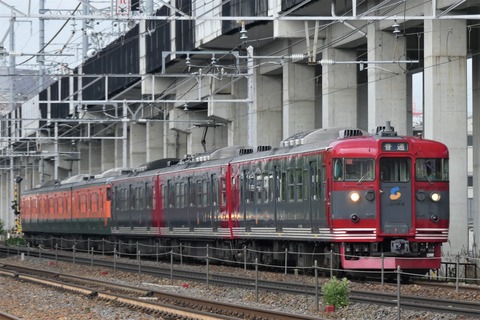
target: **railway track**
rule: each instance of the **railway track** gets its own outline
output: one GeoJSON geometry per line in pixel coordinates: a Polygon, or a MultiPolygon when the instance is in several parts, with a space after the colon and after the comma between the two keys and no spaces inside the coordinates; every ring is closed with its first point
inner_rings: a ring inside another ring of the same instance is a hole
{"type": "Polygon", "coordinates": [[[0,320],[22,320],[19,318],[14,316],[7,313],[1,312],[0,310],[0,320]]]}
{"type": "Polygon", "coordinates": [[[202,319],[206,320],[229,319],[260,319],[265,320],[272,319],[285,320],[289,319],[294,320],[298,319],[313,320],[319,318],[249,307],[206,300],[135,287],[104,281],[71,275],[33,269],[11,265],[1,265],[0,274],[4,276],[10,276],[20,280],[35,283],[108,301],[112,301],[119,305],[137,309],[141,309],[147,312],[156,314],[163,319],[202,319]]]}
{"type": "MultiPolygon", "coordinates": [[[[173,270],[173,268],[164,268],[156,266],[151,266],[146,264],[142,265],[117,261],[114,266],[118,270],[130,272],[139,272],[160,277],[170,277],[173,279],[178,279],[203,282],[208,282],[215,285],[234,286],[249,289],[254,289],[279,292],[290,294],[313,295],[319,295],[319,286],[308,284],[288,282],[279,282],[246,278],[237,275],[207,274],[204,272],[200,272],[185,270],[173,270]]],[[[418,310],[436,312],[440,311],[465,316],[480,317],[480,303],[415,296],[400,295],[400,307],[418,310]]],[[[350,300],[354,302],[378,304],[393,307],[397,307],[397,295],[384,292],[378,293],[379,292],[352,290],[350,294],[350,300]]],[[[46,253],[42,253],[42,257],[67,261],[73,261],[71,256],[49,255],[46,253]]],[[[97,260],[92,265],[113,268],[113,261],[109,260],[97,260]]],[[[76,263],[88,265],[93,263],[91,259],[83,257],[75,257],[76,263]]],[[[455,287],[449,286],[451,288],[455,289],[455,287]]]]}

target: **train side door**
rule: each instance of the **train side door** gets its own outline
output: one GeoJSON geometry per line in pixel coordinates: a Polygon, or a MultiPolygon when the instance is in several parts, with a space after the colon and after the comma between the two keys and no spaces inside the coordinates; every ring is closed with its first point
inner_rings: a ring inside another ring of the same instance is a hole
{"type": "Polygon", "coordinates": [[[317,161],[310,161],[308,170],[309,170],[308,202],[308,206],[310,213],[312,230],[317,232],[321,224],[321,213],[323,205],[323,199],[321,195],[322,181],[321,172],[321,168],[318,167],[317,161]]]}
{"type": "Polygon", "coordinates": [[[193,177],[188,177],[187,184],[186,204],[187,208],[187,214],[188,226],[191,231],[194,226],[194,220],[195,222],[194,212],[195,190],[195,183],[193,179],[193,177]]]}
{"type": "Polygon", "coordinates": [[[397,235],[408,234],[412,227],[412,211],[411,186],[412,182],[411,173],[411,161],[407,158],[380,158],[380,191],[381,195],[380,206],[380,226],[382,234],[397,235]]]}
{"type": "Polygon", "coordinates": [[[229,226],[228,222],[229,218],[228,216],[227,197],[227,185],[226,183],[227,177],[223,176],[220,179],[220,186],[219,207],[219,215],[217,219],[218,219],[220,223],[220,227],[225,228],[229,226]]]}
{"type": "Polygon", "coordinates": [[[219,184],[218,175],[214,174],[211,174],[210,177],[210,184],[209,182],[210,188],[209,193],[211,196],[211,198],[209,202],[210,208],[210,212],[211,226],[213,230],[217,230],[219,226],[219,222],[217,218],[219,217],[219,184]]]}
{"type": "Polygon", "coordinates": [[[280,175],[281,169],[279,165],[275,165],[273,168],[273,173],[271,177],[271,188],[272,196],[271,196],[273,204],[274,218],[276,228],[277,232],[281,230],[281,226],[279,225],[278,216],[277,211],[278,213],[278,201],[280,193],[280,175]]]}

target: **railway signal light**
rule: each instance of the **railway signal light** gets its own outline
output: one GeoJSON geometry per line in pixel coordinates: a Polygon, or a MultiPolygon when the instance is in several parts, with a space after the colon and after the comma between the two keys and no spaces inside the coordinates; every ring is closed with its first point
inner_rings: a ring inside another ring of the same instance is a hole
{"type": "Polygon", "coordinates": [[[11,207],[14,211],[15,216],[16,215],[19,215],[20,214],[19,207],[17,201],[13,200],[15,201],[12,201],[12,203],[11,207]]]}
{"type": "Polygon", "coordinates": [[[15,179],[14,188],[13,192],[14,192],[13,196],[14,200],[12,201],[12,205],[11,207],[14,211],[15,216],[20,214],[20,183],[22,182],[23,178],[19,176],[16,176],[15,179]]]}

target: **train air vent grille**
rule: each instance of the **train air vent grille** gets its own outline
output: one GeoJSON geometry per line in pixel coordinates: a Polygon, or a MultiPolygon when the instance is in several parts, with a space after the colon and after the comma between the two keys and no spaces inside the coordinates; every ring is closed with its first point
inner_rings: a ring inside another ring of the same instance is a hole
{"type": "Polygon", "coordinates": [[[269,151],[273,148],[270,146],[257,146],[257,152],[269,151]]]}
{"type": "Polygon", "coordinates": [[[362,131],[358,129],[344,129],[346,130],[341,130],[339,133],[339,137],[342,138],[350,137],[361,136],[363,135],[362,131]]]}
{"type": "Polygon", "coordinates": [[[238,153],[240,156],[249,154],[253,153],[253,149],[249,148],[241,148],[243,149],[239,149],[238,152],[238,153]]]}
{"type": "Polygon", "coordinates": [[[172,160],[167,162],[167,167],[173,166],[178,164],[180,161],[178,160],[172,160]]]}

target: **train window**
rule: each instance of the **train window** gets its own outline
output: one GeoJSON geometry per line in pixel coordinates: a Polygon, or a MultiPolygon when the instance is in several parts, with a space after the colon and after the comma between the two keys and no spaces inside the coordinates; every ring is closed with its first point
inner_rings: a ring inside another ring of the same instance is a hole
{"type": "Polygon", "coordinates": [[[282,172],[281,174],[280,185],[281,190],[280,195],[279,201],[286,201],[287,197],[287,176],[286,172],[282,172]]]}
{"type": "Polygon", "coordinates": [[[408,182],[410,179],[410,159],[406,158],[381,158],[380,161],[380,177],[382,182],[408,182]]]}
{"type": "Polygon", "coordinates": [[[258,172],[255,173],[255,181],[256,197],[256,201],[257,203],[261,203],[262,202],[263,184],[263,179],[262,175],[258,169],[257,168],[258,172]]]}
{"type": "Polygon", "coordinates": [[[151,200],[152,205],[152,209],[156,209],[157,207],[157,203],[156,188],[153,186],[149,187],[151,188],[151,193],[150,191],[152,199],[151,200]]]}
{"type": "Polygon", "coordinates": [[[307,174],[306,179],[310,184],[310,191],[311,191],[310,195],[310,199],[315,200],[319,199],[319,186],[320,188],[319,181],[319,173],[316,162],[310,162],[310,175],[308,171],[305,173],[309,174],[310,178],[309,179],[307,174]]]}
{"type": "Polygon", "coordinates": [[[303,172],[302,168],[297,168],[296,171],[296,180],[295,184],[297,191],[297,201],[302,201],[303,199],[303,172]]]}
{"type": "Polygon", "coordinates": [[[218,205],[219,203],[219,182],[216,176],[217,175],[211,175],[211,177],[210,181],[212,190],[211,191],[211,199],[210,203],[214,206],[218,205]]]}
{"type": "Polygon", "coordinates": [[[55,206],[54,198],[50,198],[49,201],[49,216],[50,214],[53,218],[54,217],[56,209],[55,206]]]}
{"type": "Polygon", "coordinates": [[[187,205],[185,205],[186,203],[186,184],[182,182],[181,184],[180,191],[181,195],[180,196],[180,207],[183,208],[187,205]]]}
{"type": "Polygon", "coordinates": [[[226,205],[226,183],[225,178],[222,177],[221,180],[221,203],[222,205],[226,205]]]}
{"type": "Polygon", "coordinates": [[[60,197],[58,199],[58,213],[59,215],[63,215],[64,212],[64,208],[63,199],[64,198],[60,197]]]}
{"type": "Polygon", "coordinates": [[[132,186],[132,188],[130,190],[131,196],[132,194],[131,205],[132,209],[136,210],[140,209],[140,188],[137,186],[132,186]]]}
{"type": "Polygon", "coordinates": [[[201,203],[202,197],[202,183],[199,179],[199,181],[197,181],[197,189],[196,187],[197,195],[196,202],[199,207],[203,206],[202,205],[202,201],[201,203]]]}
{"type": "Polygon", "coordinates": [[[145,188],[144,190],[143,186],[138,186],[136,189],[136,209],[139,210],[143,209],[145,206],[145,199],[144,194],[145,196],[145,188]]]}
{"type": "Polygon", "coordinates": [[[338,159],[334,159],[333,172],[333,176],[335,181],[340,181],[344,180],[343,171],[343,159],[342,159],[336,158],[338,159]]]}
{"type": "Polygon", "coordinates": [[[179,208],[181,207],[181,185],[180,183],[176,183],[175,186],[175,202],[174,207],[179,208]]]}
{"type": "Polygon", "coordinates": [[[165,185],[162,184],[161,187],[162,192],[163,200],[161,203],[161,208],[164,209],[166,204],[167,198],[166,188],[165,185]]]}
{"type": "Polygon", "coordinates": [[[85,196],[85,210],[87,217],[91,217],[92,210],[91,203],[91,196],[88,192],[85,196]]]}
{"type": "Polygon", "coordinates": [[[81,213],[82,215],[79,216],[83,216],[83,213],[85,213],[86,209],[85,199],[85,195],[84,194],[80,194],[79,197],[79,209],[80,207],[79,213],[81,213]]]}
{"type": "Polygon", "coordinates": [[[125,188],[121,190],[121,198],[120,209],[123,211],[127,211],[129,209],[128,206],[128,189],[125,188]]]}
{"type": "Polygon", "coordinates": [[[294,201],[295,199],[295,170],[291,169],[289,169],[288,172],[288,201],[294,201]]]}
{"type": "Polygon", "coordinates": [[[193,178],[188,178],[188,187],[187,185],[188,193],[188,200],[187,198],[188,204],[189,206],[194,207],[196,204],[196,193],[195,188],[196,186],[192,179],[193,178]]]}
{"type": "Polygon", "coordinates": [[[175,204],[175,200],[174,195],[175,197],[175,191],[173,183],[171,180],[168,180],[167,182],[167,186],[166,195],[167,193],[166,205],[168,208],[172,208],[175,204]]]}
{"type": "Polygon", "coordinates": [[[59,194],[57,202],[57,211],[61,218],[64,214],[68,213],[67,212],[67,208],[66,199],[62,194],[59,194]]]}
{"type": "Polygon", "coordinates": [[[255,189],[255,177],[253,173],[251,174],[246,172],[246,188],[247,186],[246,195],[246,203],[253,203],[254,199],[255,189]]]}
{"type": "Polygon", "coordinates": [[[333,172],[333,176],[335,181],[354,181],[358,182],[367,181],[373,181],[375,177],[374,163],[374,159],[360,158],[334,158],[333,172]]]}
{"type": "Polygon", "coordinates": [[[94,193],[92,193],[91,197],[90,201],[91,199],[91,211],[96,212],[98,209],[98,195],[95,191],[94,193]]]}
{"type": "Polygon", "coordinates": [[[149,209],[152,208],[152,188],[147,182],[145,185],[145,207],[149,209]]]}
{"type": "Polygon", "coordinates": [[[269,175],[268,173],[264,173],[263,176],[263,193],[262,198],[265,204],[269,202],[269,192],[270,194],[269,187],[269,175]]]}
{"type": "Polygon", "coordinates": [[[417,159],[415,165],[416,181],[428,181],[429,183],[433,182],[444,181],[449,181],[448,163],[448,159],[424,158],[426,159],[417,159]]]}
{"type": "Polygon", "coordinates": [[[303,200],[307,200],[308,199],[309,191],[309,184],[310,178],[309,171],[307,170],[303,170],[303,182],[304,180],[303,189],[303,200]]]}
{"type": "Polygon", "coordinates": [[[207,207],[208,201],[208,182],[207,180],[203,180],[202,183],[202,200],[201,204],[203,207],[207,207]]]}
{"type": "Polygon", "coordinates": [[[136,196],[136,188],[134,188],[131,184],[130,186],[129,192],[130,196],[129,202],[130,204],[129,209],[135,209],[137,204],[136,201],[137,197],[136,196]]]}
{"type": "Polygon", "coordinates": [[[270,172],[267,178],[268,178],[268,193],[267,198],[268,196],[268,202],[273,202],[274,200],[275,195],[277,186],[275,184],[276,179],[277,181],[279,180],[274,177],[274,172],[270,172]]]}

